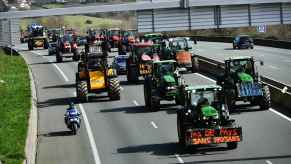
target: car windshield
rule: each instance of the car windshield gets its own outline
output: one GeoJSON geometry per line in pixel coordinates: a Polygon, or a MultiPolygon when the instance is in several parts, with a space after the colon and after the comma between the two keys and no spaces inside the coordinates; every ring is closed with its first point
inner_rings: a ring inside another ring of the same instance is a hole
{"type": "Polygon", "coordinates": [[[249,60],[234,60],[230,62],[230,72],[233,73],[237,73],[241,72],[250,73],[252,72],[252,62],[249,60]]]}
{"type": "Polygon", "coordinates": [[[177,41],[173,41],[173,47],[177,50],[181,50],[186,48],[187,47],[187,43],[183,40],[175,40],[177,41]]]}
{"type": "Polygon", "coordinates": [[[240,41],[243,42],[252,40],[248,37],[240,37],[240,41]]]}
{"type": "Polygon", "coordinates": [[[208,100],[209,104],[213,104],[211,103],[214,102],[216,99],[216,91],[202,91],[198,92],[192,92],[191,95],[191,105],[196,106],[197,106],[198,102],[201,98],[206,98],[208,100]]]}
{"type": "Polygon", "coordinates": [[[148,47],[140,47],[136,48],[136,55],[141,56],[143,54],[151,55],[153,52],[153,50],[151,46],[146,46],[148,47]]]}
{"type": "Polygon", "coordinates": [[[72,37],[70,35],[66,35],[63,37],[63,41],[66,42],[71,42],[72,41],[72,37]]]}
{"type": "Polygon", "coordinates": [[[174,64],[170,63],[160,63],[159,69],[161,74],[163,75],[168,74],[172,74],[175,70],[174,64]]]}
{"type": "Polygon", "coordinates": [[[109,33],[111,33],[111,35],[119,35],[119,30],[113,30],[109,33]]]}
{"type": "Polygon", "coordinates": [[[129,36],[134,36],[134,33],[131,31],[126,31],[125,33],[124,31],[124,36],[128,37],[129,36]]]}

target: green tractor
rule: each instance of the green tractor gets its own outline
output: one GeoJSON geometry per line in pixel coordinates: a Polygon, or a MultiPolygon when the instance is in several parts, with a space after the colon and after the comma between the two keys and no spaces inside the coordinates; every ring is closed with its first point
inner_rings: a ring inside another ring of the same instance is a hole
{"type": "Polygon", "coordinates": [[[152,111],[154,111],[158,110],[160,103],[161,100],[165,100],[169,101],[176,100],[177,98],[177,91],[179,86],[182,85],[183,81],[181,77],[177,68],[176,61],[172,60],[166,60],[162,61],[154,61],[152,64],[152,73],[145,77],[144,84],[144,94],[145,104],[146,108],[152,111]]]}
{"type": "MultiPolygon", "coordinates": [[[[225,68],[224,75],[220,76],[217,81],[217,84],[222,86],[223,92],[224,90],[224,95],[225,101],[230,109],[234,108],[236,106],[236,102],[239,101],[250,102],[251,105],[255,106],[259,105],[261,110],[268,110],[271,105],[271,98],[270,94],[269,87],[261,81],[255,65],[255,61],[253,57],[233,57],[225,61],[225,68]]],[[[264,63],[261,61],[261,66],[264,63]]]]}
{"type": "Polygon", "coordinates": [[[218,144],[226,143],[228,149],[234,149],[238,147],[238,142],[242,141],[242,128],[236,125],[234,120],[230,118],[229,112],[227,107],[222,100],[221,94],[222,88],[216,85],[202,85],[200,86],[184,86],[179,89],[179,99],[182,108],[177,111],[177,127],[179,143],[182,147],[186,148],[195,147],[203,145],[218,144]]]}

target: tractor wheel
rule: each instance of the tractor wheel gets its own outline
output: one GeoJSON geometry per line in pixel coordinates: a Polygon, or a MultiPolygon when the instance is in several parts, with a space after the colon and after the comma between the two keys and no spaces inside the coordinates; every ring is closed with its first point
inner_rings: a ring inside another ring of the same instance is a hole
{"type": "Polygon", "coordinates": [[[56,55],[56,59],[57,63],[61,63],[63,61],[62,54],[60,51],[57,51],[56,55]]]}
{"type": "Polygon", "coordinates": [[[110,100],[120,100],[120,84],[118,80],[116,79],[110,79],[109,82],[109,89],[108,94],[110,98],[110,100]]]}
{"type": "Polygon", "coordinates": [[[233,111],[233,109],[235,106],[235,91],[232,89],[228,90],[226,90],[224,94],[226,95],[224,95],[225,97],[225,102],[229,110],[229,111],[233,111]]]}
{"type": "Polygon", "coordinates": [[[148,109],[152,108],[151,107],[151,88],[150,79],[148,78],[147,77],[144,81],[144,95],[145,107],[148,109]]]}
{"type": "Polygon", "coordinates": [[[179,142],[180,146],[184,147],[186,146],[185,135],[185,127],[182,125],[184,125],[183,122],[183,116],[181,112],[180,111],[177,115],[177,129],[179,142]]]}
{"type": "Polygon", "coordinates": [[[268,110],[270,108],[271,104],[271,98],[270,91],[268,86],[263,86],[262,90],[263,94],[263,96],[261,98],[260,102],[260,106],[261,110],[268,110]]]}
{"type": "Polygon", "coordinates": [[[33,42],[34,41],[30,40],[28,42],[28,48],[29,50],[33,50],[33,42]]]}
{"type": "Polygon", "coordinates": [[[135,66],[133,67],[128,67],[127,76],[127,80],[130,82],[138,82],[138,72],[136,71],[138,71],[136,67],[135,66]]]}
{"type": "Polygon", "coordinates": [[[77,49],[73,51],[73,60],[75,61],[79,61],[80,59],[80,55],[77,49]]]}
{"type": "Polygon", "coordinates": [[[149,98],[151,99],[150,102],[151,100],[150,110],[154,112],[159,110],[160,102],[161,101],[153,99],[153,97],[149,98]]]}
{"type": "Polygon", "coordinates": [[[76,87],[77,98],[82,102],[88,102],[89,100],[88,93],[87,82],[85,81],[80,81],[78,82],[77,83],[77,89],[76,87]]]}
{"type": "Polygon", "coordinates": [[[236,142],[228,142],[226,143],[227,145],[227,149],[236,149],[238,145],[238,143],[236,142]]]}
{"type": "Polygon", "coordinates": [[[44,49],[48,49],[49,45],[48,41],[46,40],[48,39],[44,39],[44,49]]]}

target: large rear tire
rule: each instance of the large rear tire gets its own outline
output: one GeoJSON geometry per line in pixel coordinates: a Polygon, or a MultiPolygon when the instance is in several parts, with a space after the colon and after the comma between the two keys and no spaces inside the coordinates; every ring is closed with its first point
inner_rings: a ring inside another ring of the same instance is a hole
{"type": "Polygon", "coordinates": [[[46,39],[44,39],[44,49],[48,49],[49,45],[48,40],[46,39]]]}
{"type": "Polygon", "coordinates": [[[80,59],[80,54],[77,49],[73,51],[73,60],[75,61],[79,61],[80,59]]]}
{"type": "Polygon", "coordinates": [[[34,41],[30,40],[28,42],[28,48],[30,51],[33,50],[33,42],[34,41]]]}
{"type": "Polygon", "coordinates": [[[138,80],[138,75],[137,68],[134,66],[130,67],[129,65],[127,73],[127,80],[130,82],[138,82],[139,78],[138,80]]]}
{"type": "Polygon", "coordinates": [[[88,92],[87,82],[85,81],[81,81],[77,82],[77,89],[76,87],[77,91],[76,89],[77,94],[77,98],[82,102],[87,102],[89,101],[88,92]]]}
{"type": "Polygon", "coordinates": [[[182,125],[184,125],[183,122],[183,117],[181,112],[178,112],[177,117],[177,125],[178,139],[179,145],[183,147],[184,148],[186,147],[185,132],[185,127],[182,125]]]}
{"type": "Polygon", "coordinates": [[[271,106],[271,98],[270,91],[268,86],[263,86],[262,90],[263,94],[262,98],[261,96],[260,105],[260,109],[263,110],[268,110],[271,106]]]}
{"type": "Polygon", "coordinates": [[[56,56],[56,62],[59,63],[63,62],[62,53],[59,51],[57,51],[56,56]]]}
{"type": "Polygon", "coordinates": [[[150,79],[148,78],[147,77],[144,81],[144,95],[145,107],[148,109],[152,108],[150,107],[151,105],[151,99],[150,101],[151,97],[151,94],[150,89],[151,91],[150,86],[150,79]]]}
{"type": "Polygon", "coordinates": [[[120,100],[120,82],[116,79],[110,79],[109,82],[109,89],[108,94],[110,98],[110,100],[120,100]]]}

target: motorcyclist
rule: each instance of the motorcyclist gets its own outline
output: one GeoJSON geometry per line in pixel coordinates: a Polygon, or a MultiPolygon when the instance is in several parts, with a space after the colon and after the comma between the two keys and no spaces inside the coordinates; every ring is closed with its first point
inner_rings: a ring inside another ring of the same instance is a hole
{"type": "Polygon", "coordinates": [[[69,117],[70,118],[75,117],[79,117],[80,115],[80,113],[77,108],[76,108],[74,103],[72,101],[71,103],[70,101],[69,106],[66,111],[65,116],[65,122],[67,126],[68,124],[69,117]]]}

